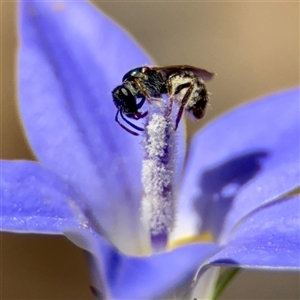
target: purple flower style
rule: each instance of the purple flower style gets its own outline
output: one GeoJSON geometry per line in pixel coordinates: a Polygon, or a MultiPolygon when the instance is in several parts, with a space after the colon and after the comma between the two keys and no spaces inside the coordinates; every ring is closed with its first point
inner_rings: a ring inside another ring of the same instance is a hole
{"type": "MultiPolygon", "coordinates": [[[[1,161],[1,231],[21,233],[63,234],[88,252],[94,294],[105,299],[211,298],[219,268],[209,268],[213,266],[299,271],[299,196],[294,191],[299,185],[299,88],[271,95],[238,108],[211,123],[195,136],[191,143],[181,182],[179,181],[184,152],[182,124],[171,143],[177,143],[178,161],[172,181],[172,202],[177,197],[177,208],[172,207],[176,221],[173,230],[165,234],[169,242],[169,250],[154,254],[155,242],[141,216],[141,209],[148,178],[145,174],[143,144],[140,137],[133,136],[121,128],[114,120],[116,110],[110,93],[120,82],[123,75],[134,67],[151,64],[150,60],[126,33],[89,3],[81,2],[68,2],[64,3],[35,1],[20,3],[19,93],[20,110],[27,136],[38,161],[1,161]]],[[[151,152],[146,144],[148,159],[151,152]]]]}

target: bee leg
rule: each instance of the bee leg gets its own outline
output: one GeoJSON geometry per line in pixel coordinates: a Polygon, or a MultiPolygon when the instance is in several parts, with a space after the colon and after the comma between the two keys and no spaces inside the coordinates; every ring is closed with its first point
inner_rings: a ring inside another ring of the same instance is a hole
{"type": "Polygon", "coordinates": [[[138,108],[140,108],[144,103],[146,99],[150,104],[152,100],[153,101],[162,101],[162,99],[160,98],[152,97],[141,85],[139,80],[137,79],[134,80],[136,85],[143,96],[144,96],[140,103],[138,104],[138,108]]]}
{"type": "Polygon", "coordinates": [[[141,85],[139,79],[135,79],[134,81],[139,90],[144,97],[145,98],[149,101],[151,98],[151,97],[148,93],[141,85]]]}
{"type": "Polygon", "coordinates": [[[125,118],[122,111],[120,111],[120,114],[123,120],[128,124],[135,129],[140,131],[144,131],[144,129],[138,126],[131,122],[127,119],[125,118]]]}
{"type": "Polygon", "coordinates": [[[169,97],[169,102],[168,113],[166,115],[167,119],[168,118],[171,116],[173,105],[174,100],[173,97],[169,97]]]}
{"type": "Polygon", "coordinates": [[[129,121],[125,118],[120,110],[118,110],[115,117],[115,121],[124,129],[128,132],[136,136],[140,135],[139,134],[131,130],[121,123],[118,118],[119,112],[121,116],[124,121],[134,128],[138,130],[143,131],[143,129],[135,125],[129,121]]]}
{"type": "Polygon", "coordinates": [[[189,86],[189,87],[182,100],[181,103],[180,107],[178,111],[175,123],[175,132],[177,129],[180,121],[186,104],[191,96],[192,92],[194,88],[195,83],[192,81],[189,86]]]}
{"type": "Polygon", "coordinates": [[[145,102],[146,98],[144,96],[141,101],[137,104],[137,109],[140,109],[142,107],[145,102]]]}
{"type": "Polygon", "coordinates": [[[147,116],[148,115],[148,111],[147,111],[143,113],[137,112],[135,117],[133,118],[137,120],[138,120],[147,116]]]}
{"type": "Polygon", "coordinates": [[[152,97],[149,99],[147,99],[151,102],[152,101],[157,101],[161,102],[164,100],[162,98],[152,97]]]}
{"type": "MultiPolygon", "coordinates": [[[[137,120],[145,117],[148,113],[148,111],[147,111],[143,113],[138,112],[132,117],[137,120]]],[[[145,102],[146,98],[144,96],[141,101],[137,104],[137,109],[140,109],[142,107],[145,102]]]]}
{"type": "MultiPolygon", "coordinates": [[[[192,89],[194,85],[194,81],[188,82],[182,84],[176,85],[178,86],[173,87],[172,80],[172,78],[166,82],[167,90],[169,91],[168,96],[170,101],[169,106],[169,110],[167,116],[169,118],[172,112],[173,104],[175,95],[178,95],[183,89],[188,88],[188,90],[191,86],[192,84],[192,89]]],[[[177,117],[178,121],[176,119],[176,126],[175,130],[176,130],[182,114],[183,112],[183,108],[181,112],[179,109],[177,117]]],[[[188,99],[184,100],[185,99],[185,95],[181,102],[183,106],[184,106],[188,99]]],[[[187,90],[186,95],[187,93],[191,94],[191,91],[187,90]]],[[[181,75],[180,72],[179,75],[181,75]]]]}

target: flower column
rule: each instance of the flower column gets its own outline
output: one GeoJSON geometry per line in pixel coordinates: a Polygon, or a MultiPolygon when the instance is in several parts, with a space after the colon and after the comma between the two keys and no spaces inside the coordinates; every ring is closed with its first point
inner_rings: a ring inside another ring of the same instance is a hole
{"type": "Polygon", "coordinates": [[[167,102],[162,99],[162,101],[153,101],[150,108],[149,117],[146,122],[144,142],[145,156],[143,161],[142,176],[142,181],[144,189],[144,193],[142,201],[142,217],[144,222],[150,233],[151,244],[154,251],[161,251],[165,249],[168,241],[168,235],[173,228],[176,209],[174,193],[174,177],[176,165],[176,149],[174,125],[171,118],[167,102]]]}

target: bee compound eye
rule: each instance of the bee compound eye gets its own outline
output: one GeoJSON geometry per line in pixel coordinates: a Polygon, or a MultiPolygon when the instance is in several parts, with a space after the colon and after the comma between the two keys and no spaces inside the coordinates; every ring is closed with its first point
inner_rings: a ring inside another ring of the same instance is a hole
{"type": "Polygon", "coordinates": [[[129,95],[128,90],[124,87],[122,87],[121,90],[122,94],[126,96],[128,96],[129,95]]]}

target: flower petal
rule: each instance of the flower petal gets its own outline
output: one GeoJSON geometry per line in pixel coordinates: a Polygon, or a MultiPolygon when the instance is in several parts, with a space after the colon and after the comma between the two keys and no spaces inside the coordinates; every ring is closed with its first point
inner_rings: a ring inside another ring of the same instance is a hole
{"type": "Polygon", "coordinates": [[[215,238],[219,238],[223,233],[223,242],[227,238],[230,231],[246,214],[267,202],[271,201],[299,185],[299,88],[271,95],[236,109],[211,123],[194,138],[186,168],[181,191],[179,209],[180,213],[178,225],[186,233],[195,234],[199,229],[203,231],[209,230],[213,232],[215,238]]]}
{"type": "Polygon", "coordinates": [[[45,169],[37,163],[22,161],[11,162],[7,161],[1,161],[1,177],[0,184],[1,194],[0,211],[1,209],[0,219],[1,231],[33,233],[61,234],[67,228],[87,227],[88,224],[80,208],[80,196],[62,179],[51,171],[45,169]]]}
{"type": "Polygon", "coordinates": [[[149,59],[127,34],[87,2],[47,2],[41,1],[31,2],[21,1],[21,43],[19,65],[20,106],[22,116],[30,143],[41,163],[56,172],[79,189],[92,209],[97,219],[101,220],[101,226],[113,236],[122,234],[125,238],[139,227],[139,202],[142,194],[141,179],[141,167],[142,155],[140,140],[122,129],[114,120],[117,110],[112,101],[111,90],[121,82],[123,74],[133,67],[149,63],[149,59]]]}
{"type": "Polygon", "coordinates": [[[152,299],[157,297],[161,297],[165,299],[167,295],[171,298],[171,295],[178,295],[178,298],[186,296],[191,292],[193,279],[197,269],[204,261],[220,248],[214,244],[194,244],[178,248],[170,252],[165,253],[142,258],[124,258],[119,262],[120,270],[115,278],[112,277],[109,285],[115,298],[120,299],[152,299]],[[179,293],[183,293],[180,297],[179,293]]]}
{"type": "Polygon", "coordinates": [[[224,249],[210,259],[209,263],[215,265],[237,266],[245,268],[261,268],[287,270],[300,270],[300,242],[299,238],[300,234],[300,213],[299,211],[300,195],[280,200],[267,204],[248,216],[237,228],[230,237],[230,240],[224,249]]]}
{"type": "Polygon", "coordinates": [[[168,296],[191,292],[193,279],[196,272],[200,265],[208,258],[218,251],[220,247],[214,244],[195,244],[182,247],[169,252],[153,255],[149,257],[132,257],[122,254],[107,243],[101,238],[96,240],[90,232],[86,233],[84,229],[80,229],[76,231],[66,233],[67,236],[80,247],[84,248],[92,254],[90,265],[94,279],[94,290],[101,294],[104,299],[155,299],[168,296]]]}

